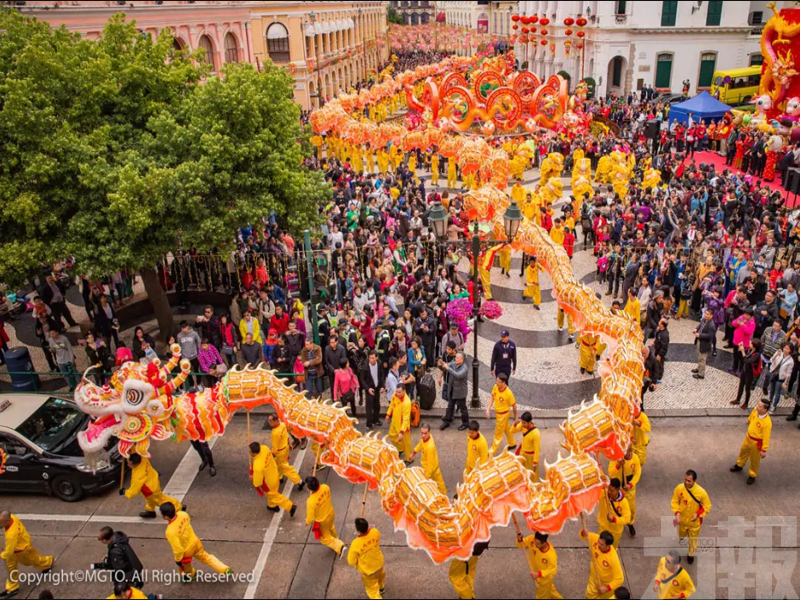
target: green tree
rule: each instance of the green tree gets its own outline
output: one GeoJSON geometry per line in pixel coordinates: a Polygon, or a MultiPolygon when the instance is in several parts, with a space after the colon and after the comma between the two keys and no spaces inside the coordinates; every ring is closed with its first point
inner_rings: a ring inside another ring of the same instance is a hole
{"type": "Polygon", "coordinates": [[[109,21],[100,40],[92,41],[5,10],[0,18],[0,130],[0,280],[16,284],[34,272],[40,263],[50,264],[66,256],[74,256],[80,271],[102,276],[124,268],[140,271],[163,336],[172,330],[172,314],[155,269],[157,262],[180,244],[222,254],[231,250],[236,227],[257,222],[274,211],[295,231],[316,225],[321,217],[318,208],[331,194],[321,175],[302,167],[302,132],[290,75],[266,60],[261,73],[248,64],[229,65],[221,78],[209,76],[201,56],[174,50],[172,36],[166,32],[155,39],[141,34],[119,14],[109,21]]]}
{"type": "Polygon", "coordinates": [[[387,17],[388,23],[393,24],[404,25],[405,23],[403,17],[393,6],[389,5],[387,9],[387,17]]]}

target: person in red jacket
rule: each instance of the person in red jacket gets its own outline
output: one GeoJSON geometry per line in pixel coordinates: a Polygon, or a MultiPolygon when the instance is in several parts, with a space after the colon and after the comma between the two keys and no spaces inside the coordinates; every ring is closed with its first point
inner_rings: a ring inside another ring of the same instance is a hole
{"type": "Polygon", "coordinates": [[[282,305],[278,304],[275,309],[275,313],[270,320],[270,329],[275,329],[279,337],[288,331],[288,329],[290,318],[288,314],[284,312],[282,305]]]}
{"type": "Polygon", "coordinates": [[[564,228],[564,238],[563,245],[570,260],[573,257],[575,241],[575,236],[572,230],[568,228],[564,228]]]}

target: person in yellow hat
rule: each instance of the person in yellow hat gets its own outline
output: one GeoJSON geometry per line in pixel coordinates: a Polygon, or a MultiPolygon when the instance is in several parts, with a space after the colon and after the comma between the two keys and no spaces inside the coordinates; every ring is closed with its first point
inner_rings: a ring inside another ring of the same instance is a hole
{"type": "Polygon", "coordinates": [[[268,446],[262,445],[257,442],[252,442],[249,447],[253,460],[251,470],[251,481],[259,496],[266,495],[268,503],[267,509],[273,512],[277,512],[282,508],[293,517],[297,507],[285,496],[279,492],[280,482],[279,470],[275,460],[268,446]]]}
{"type": "Polygon", "coordinates": [[[8,511],[2,511],[0,515],[0,526],[3,530],[5,541],[4,549],[0,556],[6,563],[8,574],[8,578],[5,583],[5,589],[0,596],[7,598],[17,594],[19,589],[19,565],[28,566],[43,572],[49,571],[52,567],[54,559],[52,556],[42,556],[33,545],[29,533],[20,519],[8,511]]]}
{"type": "Polygon", "coordinates": [[[563,598],[554,585],[554,578],[558,571],[557,562],[557,555],[554,547],[549,543],[547,534],[537,532],[524,538],[519,532],[516,542],[517,547],[525,550],[527,559],[529,563],[532,578],[534,578],[536,585],[536,599],[541,600],[553,599],[558,600],[563,598]]]}
{"type": "Polygon", "coordinates": [[[614,598],[614,592],[624,584],[624,575],[617,550],[614,545],[616,540],[613,535],[607,531],[602,531],[599,535],[581,529],[580,537],[588,542],[591,556],[591,567],[585,595],[588,600],[608,600],[614,598]]]}
{"type": "Polygon", "coordinates": [[[405,385],[401,383],[397,387],[390,401],[390,405],[386,417],[386,422],[390,422],[389,437],[397,449],[399,454],[402,452],[406,462],[410,464],[411,458],[410,421],[411,411],[411,401],[405,389],[405,385]]]}
{"type": "Polygon", "coordinates": [[[762,398],[747,420],[748,429],[740,449],[739,456],[735,465],[729,469],[733,472],[742,471],[746,463],[750,462],[747,484],[752,485],[758,477],[760,462],[766,455],[769,450],[772,426],[771,418],[769,414],[770,404],[770,398],[762,398]]]}
{"type": "Polygon", "coordinates": [[[692,596],[696,589],[689,574],[681,565],[681,555],[676,551],[671,549],[666,556],[660,559],[653,588],[660,600],[667,599],[686,599],[692,596]]]}
{"type": "Polygon", "coordinates": [[[629,533],[633,538],[636,534],[635,530],[636,514],[636,494],[637,486],[642,474],[642,467],[638,456],[633,453],[632,447],[629,447],[623,459],[619,461],[610,461],[608,473],[609,477],[618,479],[622,484],[622,488],[629,505],[631,513],[631,517],[628,526],[629,533]]]}
{"type": "Polygon", "coordinates": [[[531,471],[531,475],[534,482],[539,481],[539,468],[540,458],[541,436],[540,432],[533,422],[532,414],[526,410],[521,416],[512,426],[512,433],[522,432],[523,435],[521,443],[517,449],[517,455],[522,457],[525,468],[531,471]]]}
{"type": "Polygon", "coordinates": [[[445,484],[442,475],[437,451],[434,440],[430,431],[430,426],[426,423],[420,424],[420,434],[421,438],[411,454],[409,460],[413,461],[417,454],[422,453],[421,464],[426,478],[431,479],[437,484],[439,492],[446,496],[447,492],[445,484]]]}
{"type": "Polygon", "coordinates": [[[312,476],[305,479],[306,487],[310,493],[307,503],[306,523],[311,526],[316,538],[323,545],[331,549],[341,558],[347,546],[339,539],[335,524],[335,513],[331,497],[330,487],[326,484],[320,484],[317,478],[312,476]]]}
{"type": "Polygon", "coordinates": [[[511,423],[517,421],[517,408],[514,395],[508,386],[508,375],[504,372],[500,372],[497,376],[486,411],[487,420],[491,419],[491,409],[494,408],[496,422],[493,443],[489,453],[493,455],[502,442],[504,435],[507,437],[508,449],[513,451],[517,446],[512,432],[511,423]],[[513,421],[511,418],[513,412],[513,421]]]}
{"type": "Polygon", "coordinates": [[[599,503],[598,508],[598,520],[599,530],[609,532],[614,538],[613,546],[618,547],[619,541],[626,525],[630,524],[631,520],[631,512],[629,503],[624,493],[621,489],[621,483],[619,479],[615,478],[611,478],[604,497],[599,503]]]}
{"type": "Polygon", "coordinates": [[[348,553],[348,564],[356,568],[360,573],[368,598],[373,599],[380,599],[385,590],[385,583],[384,558],[380,548],[380,532],[375,528],[370,528],[368,521],[362,518],[355,518],[356,531],[360,535],[351,542],[348,553]]]}
{"type": "Polygon", "coordinates": [[[485,438],[479,431],[480,427],[478,421],[472,420],[468,426],[467,457],[466,466],[464,472],[464,480],[471,473],[473,469],[487,461],[489,457],[488,445],[485,438]]]}
{"type": "Polygon", "coordinates": [[[489,546],[489,541],[486,542],[478,542],[474,545],[472,556],[466,561],[458,559],[453,559],[450,564],[449,571],[449,579],[454,590],[460,599],[475,599],[474,587],[478,560],[480,556],[489,546]]]}
{"type": "Polygon", "coordinates": [[[438,187],[439,177],[439,154],[434,150],[432,153],[430,162],[431,166],[431,182],[432,186],[438,187]]]}
{"type": "Polygon", "coordinates": [[[671,501],[671,509],[675,517],[673,524],[677,529],[679,538],[688,538],[688,563],[693,564],[699,536],[704,519],[710,513],[712,506],[708,493],[697,482],[697,472],[689,469],[685,474],[683,483],[675,487],[671,501]]]}
{"type": "Polygon", "coordinates": [[[132,453],[127,460],[127,464],[132,470],[130,486],[126,489],[122,488],[119,493],[129,499],[142,495],[145,500],[145,511],[138,515],[143,518],[156,518],[155,508],[166,502],[172,503],[176,511],[185,510],[181,503],[175,499],[163,494],[158,473],[149,460],[136,453],[132,453]]]}
{"type": "Polygon", "coordinates": [[[230,573],[231,569],[214,556],[206,552],[201,541],[196,535],[191,525],[191,519],[185,511],[176,511],[174,505],[168,502],[160,506],[161,517],[168,522],[165,535],[172,549],[175,560],[184,581],[192,581],[197,573],[192,563],[195,558],[218,573],[230,573]]]}
{"type": "Polygon", "coordinates": [[[298,486],[298,490],[303,491],[304,484],[295,468],[289,462],[289,456],[291,448],[289,438],[289,434],[286,425],[278,418],[277,414],[271,413],[268,418],[271,429],[272,452],[279,474],[281,478],[285,477],[298,486]]]}

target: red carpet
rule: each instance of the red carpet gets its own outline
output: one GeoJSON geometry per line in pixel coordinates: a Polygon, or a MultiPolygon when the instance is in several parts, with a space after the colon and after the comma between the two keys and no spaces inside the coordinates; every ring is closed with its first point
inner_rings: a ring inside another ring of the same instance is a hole
{"type": "MultiPolygon", "coordinates": [[[[737,174],[745,174],[741,170],[725,164],[725,158],[714,152],[703,151],[695,153],[694,158],[696,164],[707,163],[713,164],[717,172],[720,173],[725,169],[737,174]]],[[[776,173],[776,179],[772,182],[768,182],[761,180],[766,186],[773,190],[778,191],[784,194],[786,193],[781,184],[781,178],[779,173],[776,173]]]]}

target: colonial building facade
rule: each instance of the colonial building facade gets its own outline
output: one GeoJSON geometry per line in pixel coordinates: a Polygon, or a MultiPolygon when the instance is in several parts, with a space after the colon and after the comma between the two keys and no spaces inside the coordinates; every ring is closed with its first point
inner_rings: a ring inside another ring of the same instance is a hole
{"type": "Polygon", "coordinates": [[[32,15],[57,27],[62,25],[91,39],[97,39],[111,16],[120,12],[135,21],[140,31],[156,36],[166,29],[173,31],[176,47],[192,50],[204,48],[206,60],[214,72],[221,70],[226,63],[247,61],[259,67],[267,59],[285,67],[296,77],[295,100],[308,110],[364,78],[388,59],[386,40],[386,2],[244,2],[134,1],[76,2],[30,1],[17,7],[23,13],[32,15]]]}
{"type": "Polygon", "coordinates": [[[662,91],[680,92],[685,80],[689,81],[691,93],[710,87],[714,71],[760,64],[761,57],[759,43],[762,27],[771,15],[766,1],[737,2],[733,1],[569,1],[536,0],[519,2],[519,14],[549,18],[547,45],[541,45],[541,26],[532,26],[537,34],[533,41],[516,44],[517,57],[528,61],[531,70],[545,76],[560,72],[568,74],[573,82],[589,76],[595,80],[598,95],[613,92],[623,95],[650,85],[662,91]],[[576,26],[564,26],[564,19],[583,17],[587,22],[579,43],[576,26]],[[564,43],[568,40],[572,44],[568,55],[564,43]],[[572,36],[564,35],[567,28],[572,30],[572,36]]]}

